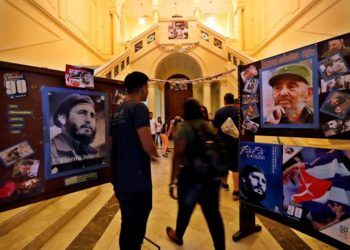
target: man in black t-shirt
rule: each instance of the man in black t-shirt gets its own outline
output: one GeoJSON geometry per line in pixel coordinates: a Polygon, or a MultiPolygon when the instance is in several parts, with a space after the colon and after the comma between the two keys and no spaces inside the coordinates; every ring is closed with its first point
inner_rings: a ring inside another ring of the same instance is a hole
{"type": "Polygon", "coordinates": [[[145,235],[147,222],[149,214],[152,208],[152,197],[151,160],[158,161],[159,157],[151,133],[149,119],[149,111],[147,107],[143,102],[147,99],[148,93],[148,78],[144,73],[138,72],[133,72],[126,76],[124,83],[127,89],[128,94],[123,104],[119,106],[112,116],[110,130],[110,134],[112,137],[112,147],[113,175],[112,182],[116,196],[120,204],[122,221],[119,242],[120,250],[140,249],[145,235]]]}
{"type": "MultiPolygon", "coordinates": [[[[234,95],[231,93],[226,93],[224,97],[224,107],[220,108],[215,114],[213,125],[218,129],[218,133],[223,139],[228,150],[232,154],[228,154],[233,158],[229,159],[231,163],[229,169],[232,173],[234,187],[233,192],[233,198],[238,201],[238,146],[239,140],[232,137],[222,132],[221,126],[229,116],[235,124],[238,129],[238,111],[234,103],[234,95]]],[[[229,187],[227,183],[228,175],[222,179],[222,187],[228,191],[229,187]]]]}

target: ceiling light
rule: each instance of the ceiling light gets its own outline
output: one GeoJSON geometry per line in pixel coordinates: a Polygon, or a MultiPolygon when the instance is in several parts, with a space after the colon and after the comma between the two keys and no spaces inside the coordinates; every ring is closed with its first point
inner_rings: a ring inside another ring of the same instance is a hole
{"type": "Polygon", "coordinates": [[[146,20],[143,16],[139,18],[139,24],[144,25],[146,22],[146,20]]]}
{"type": "Polygon", "coordinates": [[[216,20],[215,16],[211,15],[209,15],[208,19],[208,23],[212,25],[215,24],[216,20]]]}

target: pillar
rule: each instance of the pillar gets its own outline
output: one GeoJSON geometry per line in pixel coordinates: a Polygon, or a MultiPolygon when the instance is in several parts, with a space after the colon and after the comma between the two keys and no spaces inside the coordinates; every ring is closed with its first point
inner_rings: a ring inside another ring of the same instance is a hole
{"type": "Polygon", "coordinates": [[[204,81],[203,84],[203,102],[202,102],[204,106],[206,106],[208,110],[208,112],[211,112],[211,82],[209,81],[204,81]]]}
{"type": "Polygon", "coordinates": [[[236,27],[238,27],[238,30],[236,34],[239,36],[236,38],[239,42],[239,46],[238,44],[240,50],[244,50],[245,46],[244,45],[244,35],[245,37],[244,30],[244,22],[243,24],[244,19],[243,15],[245,4],[245,0],[239,0],[237,4],[237,10],[236,14],[237,16],[235,20],[236,22],[237,20],[238,24],[236,27]]]}
{"type": "Polygon", "coordinates": [[[227,79],[221,79],[220,82],[219,96],[220,100],[220,107],[223,107],[224,105],[224,96],[228,91],[228,84],[227,79]]]}
{"type": "Polygon", "coordinates": [[[164,122],[165,120],[165,92],[164,94],[165,89],[164,84],[165,84],[164,82],[160,82],[158,85],[158,88],[160,92],[160,115],[162,118],[164,122]]]}
{"type": "Polygon", "coordinates": [[[149,82],[148,85],[148,97],[147,102],[148,100],[148,105],[149,111],[153,112],[155,115],[156,109],[156,83],[154,82],[149,82]]]}

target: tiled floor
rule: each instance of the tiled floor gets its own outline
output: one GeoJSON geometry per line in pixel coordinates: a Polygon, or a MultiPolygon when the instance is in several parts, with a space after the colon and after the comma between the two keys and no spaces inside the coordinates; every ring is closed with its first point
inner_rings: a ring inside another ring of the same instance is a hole
{"type": "MultiPolygon", "coordinates": [[[[163,249],[183,249],[200,250],[213,249],[212,241],[203,215],[199,206],[197,206],[191,220],[184,237],[184,245],[181,247],[175,245],[166,237],[165,228],[168,225],[174,227],[176,218],[177,208],[177,201],[169,198],[168,186],[170,178],[171,158],[163,158],[160,164],[152,166],[153,182],[153,206],[148,223],[146,237],[154,242],[163,249]]],[[[258,224],[262,225],[262,231],[244,238],[237,243],[232,241],[232,236],[238,229],[239,222],[238,213],[238,208],[239,202],[232,199],[231,195],[232,187],[232,183],[230,182],[231,191],[221,190],[221,211],[224,221],[225,226],[226,244],[226,249],[283,249],[279,243],[265,227],[267,222],[261,223],[258,217],[256,220],[258,224]]],[[[114,219],[107,229],[104,236],[109,234],[109,239],[100,240],[94,249],[117,249],[120,220],[120,215],[119,211],[114,219]]],[[[292,247],[288,249],[308,249],[304,247],[310,244],[310,249],[332,249],[331,247],[314,239],[299,233],[298,236],[305,240],[303,247],[292,247]]],[[[143,249],[158,249],[147,241],[144,241],[143,249]]],[[[277,224],[280,228],[282,225],[277,224]]]]}
{"type": "MultiPolygon", "coordinates": [[[[119,231],[121,218],[118,203],[114,197],[112,184],[104,185],[59,197],[46,207],[29,219],[6,234],[0,236],[0,249],[32,249],[33,244],[41,241],[41,235],[45,238],[44,245],[33,249],[110,249],[119,249],[118,244],[119,231]],[[75,204],[92,194],[94,198],[81,208],[77,209],[75,204]],[[57,222],[65,218],[67,213],[74,210],[77,212],[75,216],[58,226],[57,222]]],[[[144,241],[143,250],[163,249],[168,250],[182,249],[197,250],[205,250],[214,249],[210,235],[203,215],[199,207],[196,207],[184,237],[184,245],[180,247],[172,243],[167,237],[165,230],[166,226],[175,226],[177,210],[177,201],[170,198],[168,187],[170,178],[171,158],[171,153],[169,158],[163,158],[159,164],[152,166],[153,184],[153,206],[148,223],[146,237],[156,244],[158,248],[147,240],[144,241]]],[[[333,249],[333,248],[315,239],[258,215],[255,221],[262,226],[262,231],[251,235],[237,242],[232,242],[232,235],[238,231],[239,219],[239,202],[232,199],[232,182],[229,178],[230,191],[221,190],[220,196],[221,202],[220,209],[224,220],[226,240],[226,249],[256,249],[260,250],[269,249],[333,249]]],[[[20,208],[0,214],[0,221],[17,216],[23,209],[20,208]]]]}

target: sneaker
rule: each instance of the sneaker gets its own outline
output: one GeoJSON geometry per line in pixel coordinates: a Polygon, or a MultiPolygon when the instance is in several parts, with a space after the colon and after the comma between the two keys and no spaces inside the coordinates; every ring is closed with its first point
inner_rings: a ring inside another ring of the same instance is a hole
{"type": "Polygon", "coordinates": [[[226,185],[225,183],[221,183],[222,188],[227,191],[229,190],[229,186],[226,182],[226,185]]]}
{"type": "Polygon", "coordinates": [[[167,226],[169,227],[166,227],[166,232],[171,241],[177,244],[177,245],[181,245],[179,246],[183,245],[183,239],[178,238],[176,235],[175,229],[174,231],[171,227],[167,226]]]}
{"type": "Polygon", "coordinates": [[[237,191],[233,191],[232,196],[234,201],[238,201],[239,199],[239,192],[237,191]]]}

